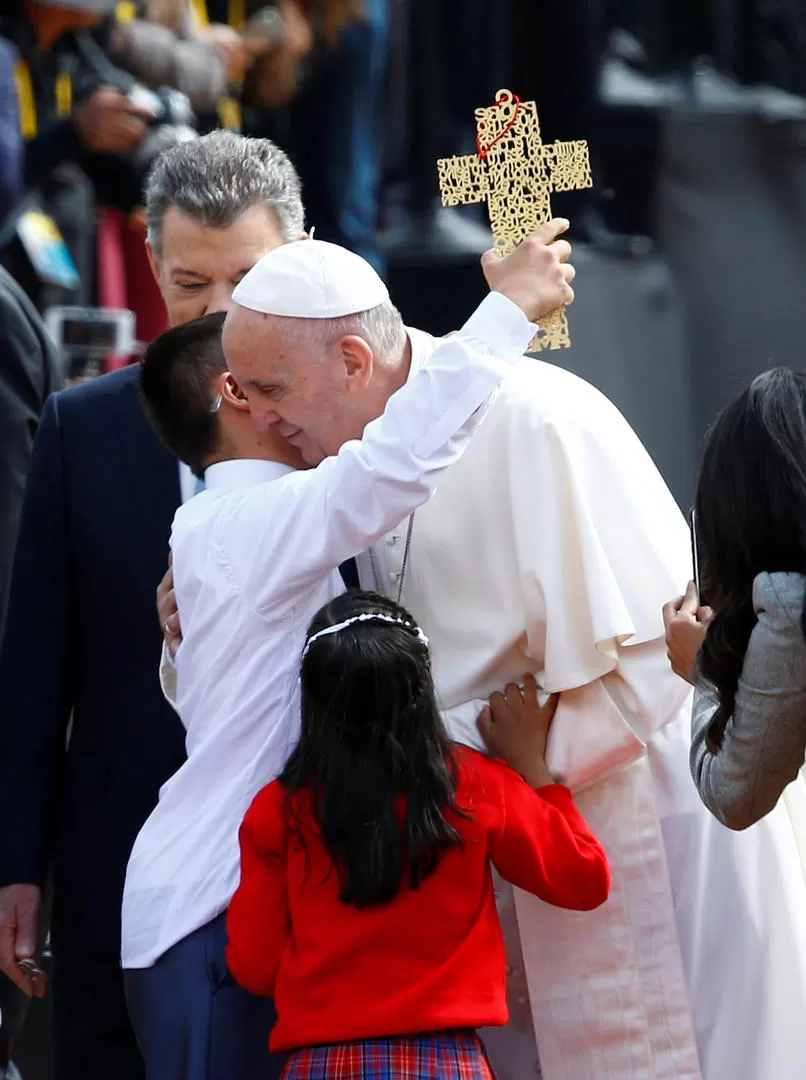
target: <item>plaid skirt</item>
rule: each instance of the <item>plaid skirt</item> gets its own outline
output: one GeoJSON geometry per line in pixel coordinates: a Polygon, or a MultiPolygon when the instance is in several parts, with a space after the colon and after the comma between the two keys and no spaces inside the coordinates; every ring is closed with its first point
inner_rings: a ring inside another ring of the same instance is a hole
{"type": "Polygon", "coordinates": [[[473,1030],[438,1032],[325,1045],[292,1051],[280,1080],[438,1080],[496,1080],[480,1038],[473,1030]]]}

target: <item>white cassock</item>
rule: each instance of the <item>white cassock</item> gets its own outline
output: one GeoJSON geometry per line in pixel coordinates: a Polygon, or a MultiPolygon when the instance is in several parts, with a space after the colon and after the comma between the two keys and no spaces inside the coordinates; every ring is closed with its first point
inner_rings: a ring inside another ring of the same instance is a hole
{"type": "MultiPolygon", "coordinates": [[[[524,893],[500,897],[509,949],[513,1019],[505,1037],[491,1036],[491,1055],[502,1080],[525,1080],[539,1074],[529,1020],[533,1022],[544,1080],[801,1080],[806,1069],[806,887],[795,834],[784,804],[748,832],[733,834],[711,818],[698,799],[689,771],[690,703],[688,688],[670,671],[662,638],[662,604],[682,591],[690,575],[690,543],[684,519],[643,446],[613,405],[589,384],[547,363],[527,359],[509,379],[465,457],[448,472],[431,502],[416,512],[401,599],[430,637],[437,687],[455,739],[478,744],[475,718],[489,694],[532,670],[547,692],[562,692],[550,739],[548,765],[577,791],[577,804],[608,851],[613,873],[612,897],[593,914],[558,910],[524,893]]],[[[404,524],[360,560],[362,583],[397,596],[408,532],[404,524]]],[[[411,330],[414,370],[435,346],[429,336],[411,330]]]]}

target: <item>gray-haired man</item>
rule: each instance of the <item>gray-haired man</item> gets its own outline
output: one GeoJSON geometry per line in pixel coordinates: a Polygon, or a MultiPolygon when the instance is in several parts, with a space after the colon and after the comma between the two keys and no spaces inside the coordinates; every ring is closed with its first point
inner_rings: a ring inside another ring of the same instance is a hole
{"type": "MultiPolygon", "coordinates": [[[[50,398],[44,413],[31,465],[0,648],[0,819],[14,826],[0,830],[0,968],[29,993],[33,987],[18,962],[35,954],[44,879],[49,864],[54,864],[54,909],[52,922],[55,1070],[57,1080],[142,1080],[144,1070],[127,1017],[119,967],[120,907],[125,868],[133,840],[155,804],[159,788],[184,760],[184,732],[161,694],[155,670],[161,637],[154,613],[154,589],[165,570],[171,521],[178,504],[194,494],[195,480],[160,444],[143,416],[138,397],[139,369],[128,368],[50,398]]],[[[298,179],[289,159],[271,143],[220,132],[170,150],[156,165],[147,188],[151,261],[173,324],[228,308],[234,286],[264,253],[302,234],[304,215],[298,179]]]]}

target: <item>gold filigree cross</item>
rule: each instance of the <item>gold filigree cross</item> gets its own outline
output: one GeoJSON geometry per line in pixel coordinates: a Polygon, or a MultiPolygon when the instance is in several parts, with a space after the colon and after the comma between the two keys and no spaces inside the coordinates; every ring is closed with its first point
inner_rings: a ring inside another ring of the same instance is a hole
{"type": "MultiPolygon", "coordinates": [[[[508,90],[500,90],[493,107],[476,109],[478,154],[438,160],[440,190],[444,207],[487,202],[495,249],[502,256],[510,251],[531,232],[551,218],[550,194],[593,187],[587,141],[562,142],[546,145],[542,142],[535,102],[522,102],[508,90]]],[[[535,351],[570,347],[570,337],[565,309],[561,308],[541,320],[541,327],[530,348],[535,351]]]]}

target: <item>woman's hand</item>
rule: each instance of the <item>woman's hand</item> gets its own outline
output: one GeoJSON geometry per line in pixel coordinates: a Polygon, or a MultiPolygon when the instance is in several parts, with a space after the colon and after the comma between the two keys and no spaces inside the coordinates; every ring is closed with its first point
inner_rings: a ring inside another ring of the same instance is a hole
{"type": "Polygon", "coordinates": [[[700,605],[695,585],[692,581],[688,586],[685,595],[667,604],[663,609],[667,655],[676,674],[693,685],[695,681],[696,661],[703,644],[709,624],[714,614],[710,607],[700,605]]]}
{"type": "Polygon", "coordinates": [[[537,682],[532,674],[525,674],[523,689],[513,683],[509,684],[503,693],[494,693],[478,720],[479,729],[491,755],[506,761],[530,786],[537,788],[555,782],[546,765],[545,758],[548,735],[558,702],[556,694],[543,705],[539,703],[537,682]]]}

